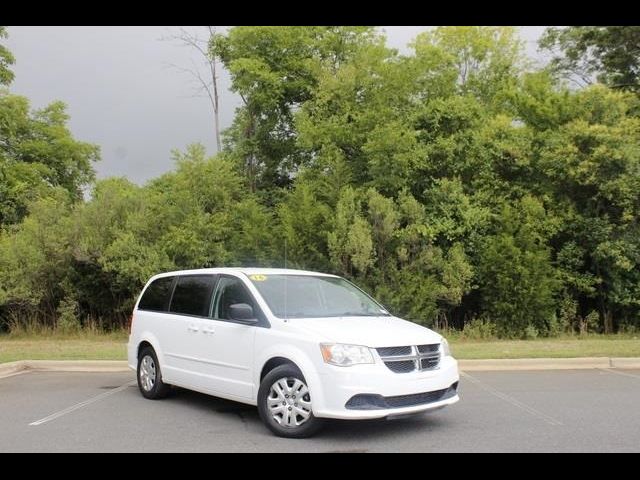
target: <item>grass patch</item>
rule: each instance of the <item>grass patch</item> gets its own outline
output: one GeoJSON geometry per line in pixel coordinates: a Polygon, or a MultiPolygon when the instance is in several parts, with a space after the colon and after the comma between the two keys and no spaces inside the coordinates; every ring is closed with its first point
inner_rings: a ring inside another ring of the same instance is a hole
{"type": "Polygon", "coordinates": [[[527,358],[563,358],[586,357],[640,357],[640,336],[626,335],[588,335],[586,336],[570,336],[554,338],[541,338],[530,340],[472,340],[451,338],[450,341],[453,354],[457,359],[504,359],[527,358]]]}
{"type": "MultiPolygon", "coordinates": [[[[555,338],[540,338],[532,340],[474,340],[461,338],[453,334],[448,334],[454,356],[459,359],[560,358],[585,357],[640,357],[640,335],[607,335],[566,336],[555,338]]],[[[73,334],[64,334],[53,331],[36,335],[21,333],[0,336],[0,363],[21,360],[125,360],[128,334],[125,330],[108,333],[84,330],[73,334]]]]}
{"type": "Polygon", "coordinates": [[[82,331],[72,334],[64,334],[53,332],[36,336],[20,333],[0,336],[0,363],[22,360],[126,360],[126,344],[129,334],[123,330],[107,333],[98,333],[94,331],[82,331]]]}

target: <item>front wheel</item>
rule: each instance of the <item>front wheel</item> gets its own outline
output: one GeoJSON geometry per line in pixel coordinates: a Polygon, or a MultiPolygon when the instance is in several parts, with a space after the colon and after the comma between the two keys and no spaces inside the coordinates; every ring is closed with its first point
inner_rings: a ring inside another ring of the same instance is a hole
{"type": "Polygon", "coordinates": [[[278,436],[290,438],[306,438],[316,433],[322,425],[323,421],[313,415],[311,406],[312,398],[304,377],[298,368],[293,365],[286,364],[275,368],[268,373],[261,382],[258,394],[258,409],[261,419],[270,430],[278,436]]]}

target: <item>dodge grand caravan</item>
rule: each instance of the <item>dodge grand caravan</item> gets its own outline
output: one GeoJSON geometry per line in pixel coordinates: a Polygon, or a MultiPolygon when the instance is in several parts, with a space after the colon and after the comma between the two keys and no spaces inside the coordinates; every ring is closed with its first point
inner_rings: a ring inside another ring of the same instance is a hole
{"type": "Polygon", "coordinates": [[[134,307],[128,350],[128,365],[137,372],[138,386],[145,399],[163,398],[173,385],[240,402],[257,406],[261,419],[275,435],[299,438],[309,436],[318,430],[324,418],[355,419],[385,418],[437,409],[457,402],[458,368],[445,339],[431,330],[393,316],[382,306],[349,281],[333,275],[304,271],[281,269],[218,268],[165,273],[151,277],[134,307]]]}

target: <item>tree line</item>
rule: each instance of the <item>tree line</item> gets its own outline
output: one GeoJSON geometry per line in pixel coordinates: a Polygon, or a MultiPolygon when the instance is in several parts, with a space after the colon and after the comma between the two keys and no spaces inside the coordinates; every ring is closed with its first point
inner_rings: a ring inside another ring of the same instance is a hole
{"type": "MultiPolygon", "coordinates": [[[[613,332],[640,328],[640,106],[638,93],[639,27],[575,27],[547,29],[540,43],[554,58],[541,68],[528,59],[513,27],[439,27],[416,36],[407,55],[387,46],[383,33],[372,27],[237,27],[211,37],[209,52],[231,74],[232,88],[242,100],[231,127],[223,133],[223,150],[212,158],[197,144],[175,154],[175,169],[139,187],[123,177],[95,181],[92,164],[99,159],[99,147],[72,138],[64,105],[58,102],[34,112],[27,99],[3,90],[0,97],[0,324],[4,330],[25,321],[73,328],[93,320],[110,329],[123,325],[144,282],[153,274],[171,269],[228,266],[284,266],[285,252],[288,266],[332,272],[355,280],[397,315],[440,329],[478,325],[501,337],[524,337],[586,331],[613,332]]],[[[11,84],[13,56],[0,44],[0,83],[11,84]]]]}

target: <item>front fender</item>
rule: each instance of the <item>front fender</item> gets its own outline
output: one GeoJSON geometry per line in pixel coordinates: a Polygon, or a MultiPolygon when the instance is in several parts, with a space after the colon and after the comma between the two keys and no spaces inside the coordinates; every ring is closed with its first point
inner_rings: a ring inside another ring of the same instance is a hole
{"type": "MultiPolygon", "coordinates": [[[[295,364],[301,371],[306,381],[310,391],[314,399],[313,406],[316,402],[316,398],[321,404],[324,404],[324,396],[318,370],[314,362],[310,357],[310,353],[299,347],[288,343],[278,343],[264,350],[256,360],[256,367],[254,370],[254,384],[257,386],[254,399],[257,404],[257,395],[260,383],[260,375],[264,367],[269,360],[278,357],[284,358],[295,364]]],[[[320,360],[320,352],[318,349],[318,357],[320,360]]]]}

